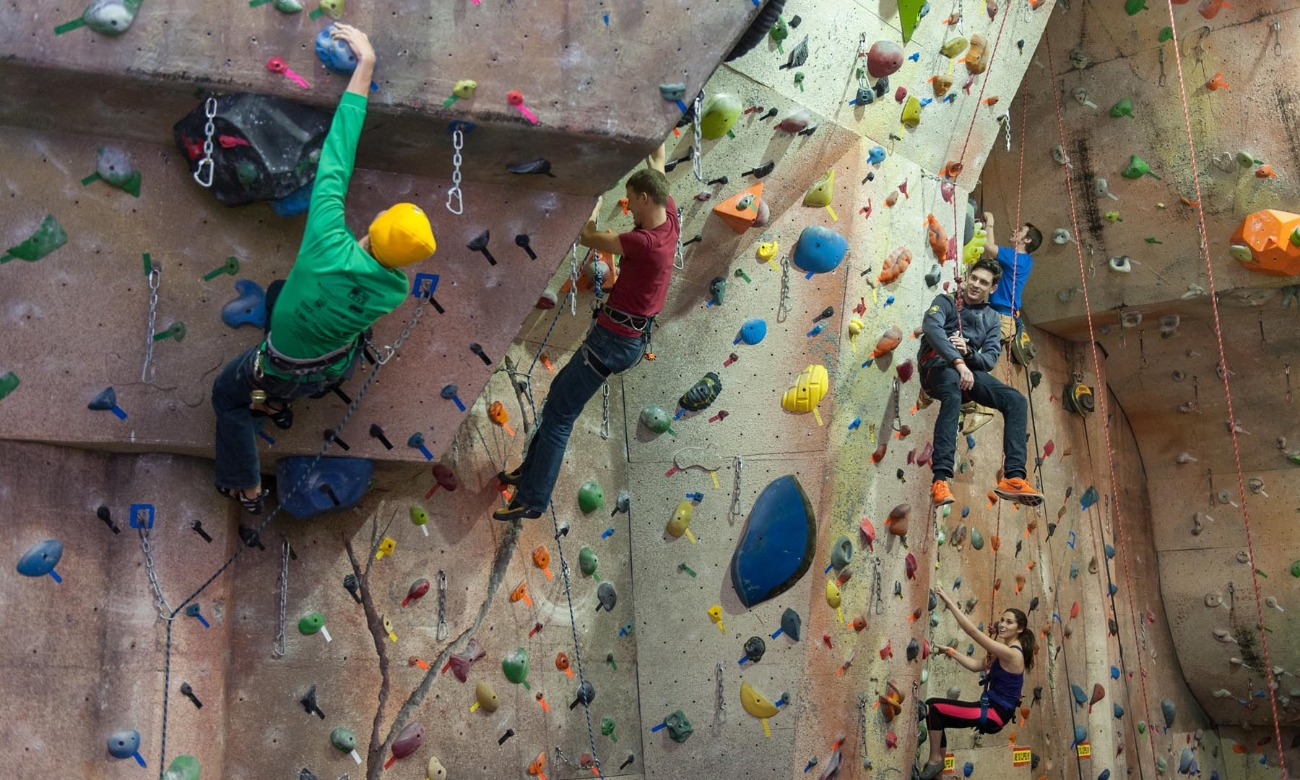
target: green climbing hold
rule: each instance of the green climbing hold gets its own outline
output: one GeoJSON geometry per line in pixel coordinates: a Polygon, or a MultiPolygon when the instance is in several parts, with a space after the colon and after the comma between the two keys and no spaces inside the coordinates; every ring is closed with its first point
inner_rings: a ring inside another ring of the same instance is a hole
{"type": "Polygon", "coordinates": [[[1300,578],[1300,560],[1296,560],[1292,565],[1290,570],[1293,577],[1300,578]]]}
{"type": "Polygon", "coordinates": [[[1123,98],[1114,105],[1110,110],[1110,116],[1114,118],[1129,117],[1133,117],[1133,107],[1130,98],[1123,98]]]}
{"type": "Polygon", "coordinates": [[[780,46],[781,42],[788,38],[789,32],[789,26],[783,15],[778,18],[769,31],[769,35],[772,41],[776,43],[780,46]]]}
{"type": "Polygon", "coordinates": [[[1289,240],[1291,244],[1296,246],[1300,246],[1300,227],[1297,227],[1290,235],[1289,240]]]}
{"type": "Polygon", "coordinates": [[[1131,179],[1136,179],[1140,178],[1144,175],[1149,175],[1159,180],[1161,177],[1151,172],[1147,163],[1136,155],[1132,155],[1127,167],[1121,174],[1124,178],[1131,179]]]}
{"type": "Polygon", "coordinates": [[[671,739],[676,742],[683,743],[690,737],[693,732],[693,727],[683,711],[679,709],[668,716],[664,721],[671,739]]]}
{"type": "Polygon", "coordinates": [[[505,676],[512,683],[524,685],[526,689],[530,687],[527,682],[528,668],[528,657],[526,649],[522,647],[517,647],[503,658],[502,669],[505,676]]]}
{"type": "Polygon", "coordinates": [[[983,549],[984,545],[984,539],[981,533],[976,528],[971,528],[970,533],[970,541],[972,548],[978,551],[983,549]]]}
{"type": "Polygon", "coordinates": [[[429,522],[429,516],[427,510],[423,507],[417,504],[412,504],[409,509],[409,514],[411,522],[417,526],[422,526],[429,522]]]}
{"type": "Polygon", "coordinates": [[[0,377],[0,400],[12,393],[20,385],[20,378],[11,371],[0,377]]]}
{"type": "Polygon", "coordinates": [[[100,147],[98,152],[97,169],[95,174],[82,180],[83,185],[100,178],[112,186],[122,189],[138,199],[142,178],[141,173],[133,168],[126,152],[118,147],[100,147]]]}
{"type": "Polygon", "coordinates": [[[1140,720],[1137,725],[1137,729],[1140,734],[1145,734],[1146,729],[1147,725],[1145,720],[1140,720]]]}
{"type": "Polygon", "coordinates": [[[200,780],[201,767],[199,761],[191,755],[179,755],[173,761],[163,776],[163,780],[200,780]]]}
{"type": "Polygon", "coordinates": [[[743,105],[740,99],[733,95],[725,93],[720,93],[710,97],[703,107],[700,117],[701,137],[707,140],[716,140],[729,132],[739,118],[743,110],[743,105]]]}
{"type": "Polygon", "coordinates": [[[1157,756],[1156,761],[1156,770],[1158,775],[1164,775],[1168,768],[1166,757],[1161,756],[1157,756]]]}
{"type": "Polygon", "coordinates": [[[344,727],[337,727],[331,732],[330,737],[331,744],[340,751],[346,753],[350,752],[356,748],[356,738],[352,731],[344,727]]]}
{"type": "Polygon", "coordinates": [[[250,160],[239,160],[236,166],[236,172],[237,178],[241,185],[246,188],[250,188],[259,178],[259,174],[255,165],[250,160]]]}
{"type": "Polygon", "coordinates": [[[578,501],[580,509],[584,514],[589,514],[592,512],[603,508],[603,490],[600,484],[593,480],[588,480],[581,485],[578,494],[578,501]]]}
{"type": "Polygon", "coordinates": [[[1246,150],[1239,150],[1236,155],[1237,163],[1243,168],[1250,168],[1258,164],[1262,164],[1263,161],[1257,158],[1250,152],[1246,150]]]}
{"type": "Polygon", "coordinates": [[[603,717],[601,724],[601,731],[602,735],[610,737],[613,742],[617,742],[617,736],[613,733],[615,729],[615,723],[613,719],[609,717],[603,717]]]}
{"type": "Polygon", "coordinates": [[[287,14],[301,12],[303,8],[302,3],[298,0],[274,0],[274,7],[276,10],[287,14]]]}
{"type": "Polygon", "coordinates": [[[87,27],[97,33],[114,37],[121,35],[130,27],[143,0],[92,0],[79,18],[56,27],[54,31],[57,36],[83,26],[87,27]]]}
{"type": "Polygon", "coordinates": [[[579,555],[579,567],[581,572],[587,576],[595,576],[597,570],[598,558],[593,549],[588,546],[581,547],[579,555]]]}
{"type": "Polygon", "coordinates": [[[1141,11],[1146,10],[1146,0],[1126,0],[1125,5],[1125,10],[1128,15],[1133,16],[1141,11]]]}
{"type": "Polygon", "coordinates": [[[899,19],[904,45],[910,41],[924,9],[927,4],[927,0],[898,0],[899,14],[899,19]]]}
{"type": "Polygon", "coordinates": [[[651,405],[643,408],[640,414],[640,421],[647,429],[657,434],[668,433],[675,436],[676,432],[671,429],[671,417],[659,406],[651,405]]]}
{"type": "Polygon", "coordinates": [[[20,243],[9,248],[4,255],[0,257],[0,265],[14,259],[19,259],[29,262],[36,262],[65,244],[68,236],[54,216],[47,214],[41,224],[33,234],[20,243]]]}
{"type": "Polygon", "coordinates": [[[1234,244],[1229,246],[1228,251],[1229,255],[1240,262],[1246,263],[1253,262],[1254,258],[1250,246],[1234,244]]]}
{"type": "Polygon", "coordinates": [[[1167,26],[1161,29],[1158,35],[1158,42],[1167,42],[1173,38],[1173,31],[1171,27],[1167,26]]]}
{"type": "Polygon", "coordinates": [[[320,632],[324,625],[325,619],[322,613],[318,612],[314,612],[306,615],[301,618],[298,624],[299,632],[305,635],[311,635],[320,632]]]}
{"type": "Polygon", "coordinates": [[[1289,461],[1296,465],[1300,465],[1300,451],[1294,451],[1296,452],[1287,453],[1286,456],[1289,461]]]}

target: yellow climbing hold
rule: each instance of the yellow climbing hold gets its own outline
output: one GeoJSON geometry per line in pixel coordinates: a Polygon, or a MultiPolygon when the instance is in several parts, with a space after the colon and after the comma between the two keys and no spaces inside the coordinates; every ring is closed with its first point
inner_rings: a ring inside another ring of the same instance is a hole
{"type": "Polygon", "coordinates": [[[708,608],[706,611],[709,617],[719,628],[722,633],[725,634],[725,627],[722,620],[722,611],[720,605],[715,604],[708,608]]]}
{"type": "Polygon", "coordinates": [[[864,323],[859,318],[855,317],[848,322],[848,330],[850,338],[851,348],[852,353],[856,353],[856,338],[862,331],[864,327],[864,323]]]}
{"type": "Polygon", "coordinates": [[[976,222],[974,233],[970,241],[965,244],[962,251],[963,262],[967,266],[971,265],[982,256],[984,248],[987,243],[987,233],[981,223],[976,222]]]}
{"type": "Polygon", "coordinates": [[[826,599],[829,606],[836,609],[840,608],[841,604],[841,594],[840,590],[833,580],[828,579],[826,585],[826,599]]]}
{"type": "Polygon", "coordinates": [[[945,42],[941,48],[942,54],[947,57],[952,58],[956,57],[968,47],[968,40],[960,35],[945,42]]]}
{"type": "Polygon", "coordinates": [[[746,681],[742,681],[740,694],[742,706],[748,714],[761,720],[765,736],[770,738],[771,734],[767,719],[775,716],[780,712],[779,708],[763,695],[754,690],[752,686],[746,681]]]}
{"type": "Polygon", "coordinates": [[[453,95],[460,99],[469,99],[473,98],[477,87],[477,81],[465,79],[455,82],[453,90],[453,95]]]}
{"type": "Polygon", "coordinates": [[[693,544],[697,541],[689,529],[693,511],[691,501],[683,500],[677,506],[672,517],[668,523],[666,530],[669,535],[675,538],[680,538],[684,533],[693,544]]]}
{"type": "Polygon", "coordinates": [[[914,128],[919,125],[921,117],[921,105],[918,99],[914,96],[909,96],[904,105],[902,112],[901,120],[902,124],[910,128],[914,128]]]}
{"type": "Polygon", "coordinates": [[[771,241],[761,243],[758,248],[757,253],[758,258],[765,261],[772,261],[779,251],[779,242],[771,241]]]}
{"type": "Polygon", "coordinates": [[[803,205],[815,207],[828,207],[832,200],[835,177],[834,168],[827,171],[807,192],[803,200],[803,205]]]}
{"type": "Polygon", "coordinates": [[[807,367],[797,378],[795,384],[784,393],[781,402],[782,407],[787,411],[797,413],[807,413],[813,410],[829,390],[829,379],[827,370],[823,365],[815,364],[807,367]]]}
{"type": "Polygon", "coordinates": [[[476,702],[471,708],[471,713],[481,706],[487,713],[496,712],[500,703],[498,698],[491,686],[485,681],[481,681],[477,683],[475,692],[476,702]]]}

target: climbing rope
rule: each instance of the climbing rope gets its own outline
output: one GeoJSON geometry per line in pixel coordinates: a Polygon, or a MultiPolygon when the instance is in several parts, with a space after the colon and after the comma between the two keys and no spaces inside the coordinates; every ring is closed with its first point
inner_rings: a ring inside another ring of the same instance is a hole
{"type": "MultiPolygon", "coordinates": [[[[166,634],[164,668],[164,694],[160,740],[159,780],[163,780],[166,763],[166,741],[169,706],[172,633],[175,618],[238,559],[251,542],[241,542],[232,555],[192,593],[166,615],[159,614],[166,624],[166,634]]],[[[386,347],[388,354],[383,360],[375,363],[331,436],[326,437],[316,456],[297,482],[285,495],[294,496],[307,482],[315,468],[335,438],[340,434],[356,410],[382,367],[400,347],[417,324],[429,299],[427,295],[420,298],[416,310],[391,347],[386,347]]],[[[147,529],[141,528],[140,533],[147,573],[160,609],[168,604],[163,597],[149,543],[147,529]]],[[[248,538],[256,539],[282,509],[282,502],[266,516],[248,538]]]]}
{"type": "MultiPolygon", "coordinates": [[[[1101,377],[1101,367],[1088,288],[1087,276],[1081,247],[1076,240],[1075,245],[1084,302],[1095,375],[1101,377]]],[[[1114,458],[1109,433],[1106,393],[1097,393],[1097,417],[1101,422],[1107,453],[1107,464],[1112,492],[1117,485],[1114,467],[1114,458]]],[[[1134,636],[1138,634],[1132,592],[1130,573],[1132,569],[1127,544],[1117,545],[1123,554],[1127,595],[1134,636]]],[[[1079,226],[1073,182],[1067,170],[1065,177],[1071,217],[1071,228],[1074,235],[1079,236],[1079,226]]],[[[1064,147],[1066,140],[1058,84],[1053,76],[1053,94],[1058,126],[1058,142],[1064,147]]],[[[1146,674],[1142,654],[1138,653],[1138,658],[1144,708],[1148,723],[1153,723],[1150,713],[1150,701],[1146,688],[1146,674]]],[[[1055,73],[1050,36],[1046,39],[1049,62],[1049,73],[1055,73]]],[[[1153,728],[1149,742],[1154,766],[1156,760],[1153,728]]],[[[1117,502],[1116,507],[1116,523],[1123,525],[1117,502]]]]}
{"type": "Polygon", "coordinates": [[[1257,627],[1262,644],[1267,688],[1272,713],[1281,779],[1285,780],[1287,776],[1268,641],[1266,634],[1255,553],[1246,496],[1246,485],[1241,463],[1236,421],[1230,387],[1230,374],[1226,357],[1212,265],[1208,249],[1208,238],[1197,164],[1195,144],[1192,136],[1188,103],[1177,27],[1171,5],[1169,10],[1180,96],[1192,172],[1200,242],[1199,248],[1204,258],[1207,271],[1208,290],[1214,321],[1214,331],[1218,349],[1228,417],[1228,428],[1231,439],[1246,540],[1248,558],[1257,611],[1257,627]]]}

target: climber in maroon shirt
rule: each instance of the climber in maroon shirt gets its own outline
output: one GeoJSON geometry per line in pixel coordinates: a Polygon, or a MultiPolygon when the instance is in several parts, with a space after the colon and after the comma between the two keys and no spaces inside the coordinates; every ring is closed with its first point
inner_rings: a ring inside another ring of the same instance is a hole
{"type": "Polygon", "coordinates": [[[495,519],[504,521],[539,518],[549,505],[573,425],[585,406],[610,376],[621,374],[636,365],[645,353],[655,316],[662,310],[670,281],[680,233],[679,219],[664,171],[665,150],[662,145],[647,159],[647,168],[635,172],[627,181],[626,194],[635,229],[621,234],[596,229],[596,221],[602,205],[599,200],[578,240],[584,246],[604,253],[621,255],[618,280],[607,300],[595,311],[595,318],[581,347],[555,377],[522,464],[512,472],[502,471],[496,476],[501,484],[518,486],[509,504],[493,513],[495,519]]]}

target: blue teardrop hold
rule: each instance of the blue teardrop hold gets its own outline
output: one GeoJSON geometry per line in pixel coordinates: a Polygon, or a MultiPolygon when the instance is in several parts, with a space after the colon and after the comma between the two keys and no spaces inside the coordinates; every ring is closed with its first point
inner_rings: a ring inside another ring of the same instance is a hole
{"type": "Polygon", "coordinates": [[[91,410],[102,411],[107,411],[112,409],[116,404],[116,397],[114,388],[110,386],[101,392],[88,404],[87,408],[91,410]]]}
{"type": "Polygon", "coordinates": [[[822,226],[812,225],[803,229],[794,249],[792,261],[796,267],[803,271],[811,273],[825,273],[834,270],[844,258],[848,248],[847,241],[844,237],[832,230],[822,226]]]}
{"type": "Polygon", "coordinates": [[[280,459],[276,465],[278,494],[282,508],[298,519],[306,519],[322,514],[349,509],[357,506],[369,490],[374,464],[368,459],[341,457],[322,457],[313,469],[314,456],[294,456],[280,459]],[[289,496],[280,491],[293,491],[289,496]],[[303,485],[294,490],[301,480],[303,485]]]}
{"type": "Polygon", "coordinates": [[[48,539],[39,542],[30,547],[18,561],[17,570],[22,575],[32,577],[40,577],[49,574],[55,567],[61,558],[63,551],[63,544],[57,539],[48,539]]]}
{"type": "Polygon", "coordinates": [[[235,280],[235,286],[238,296],[225,304],[222,310],[223,323],[232,328],[237,328],[243,325],[252,325],[258,328],[265,328],[267,316],[264,291],[257,283],[247,279],[235,280]]]}
{"type": "Polygon", "coordinates": [[[742,326],[739,333],[740,341],[748,345],[755,345],[761,342],[765,338],[767,331],[767,327],[766,322],[762,319],[755,318],[746,321],[742,326]]]}
{"type": "Polygon", "coordinates": [[[112,757],[120,759],[132,758],[139,748],[140,740],[140,733],[133,729],[121,729],[110,734],[107,741],[108,752],[112,757]]]}
{"type": "Polygon", "coordinates": [[[335,40],[330,36],[335,25],[331,24],[320,31],[315,40],[315,48],[317,56],[327,69],[339,75],[351,75],[357,66],[357,58],[349,46],[341,40],[335,40]]]}
{"type": "Polygon", "coordinates": [[[794,475],[785,475],[768,484],[754,503],[732,559],[730,568],[733,586],[742,604],[750,608],[791,588],[809,569],[815,552],[816,522],[811,503],[794,475]]]}

